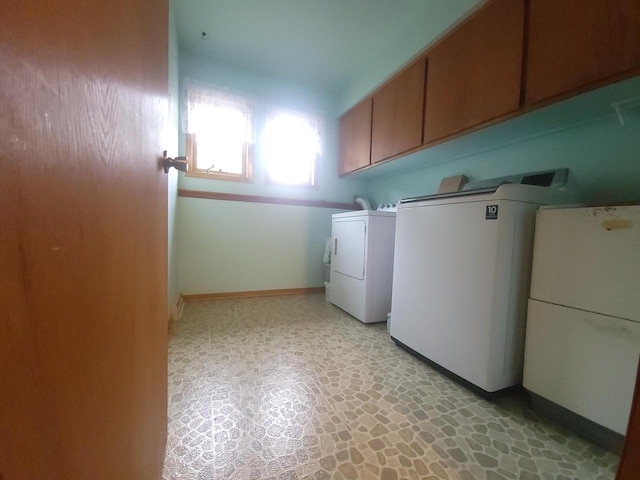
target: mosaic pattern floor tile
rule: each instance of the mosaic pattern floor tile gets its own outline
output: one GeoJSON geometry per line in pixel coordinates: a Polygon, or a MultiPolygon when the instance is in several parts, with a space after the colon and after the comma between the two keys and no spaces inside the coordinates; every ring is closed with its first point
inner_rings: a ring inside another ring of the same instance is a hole
{"type": "Polygon", "coordinates": [[[325,301],[323,295],[294,296],[205,302],[187,305],[183,319],[175,325],[169,352],[169,432],[164,470],[164,480],[211,480],[216,479],[267,480],[434,479],[465,480],[601,480],[614,479],[619,457],[599,448],[533,414],[521,392],[488,403],[394,345],[383,324],[365,325],[325,301]]]}

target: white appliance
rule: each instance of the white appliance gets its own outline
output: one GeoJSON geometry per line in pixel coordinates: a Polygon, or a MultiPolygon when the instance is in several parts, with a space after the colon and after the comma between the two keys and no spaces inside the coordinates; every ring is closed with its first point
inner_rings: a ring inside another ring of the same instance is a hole
{"type": "Polygon", "coordinates": [[[529,303],[523,385],[526,389],[591,421],[621,435],[625,434],[630,411],[640,350],[640,205],[632,206],[547,209],[540,210],[537,217],[531,290],[529,303]]]}
{"type": "MultiPolygon", "coordinates": [[[[575,200],[566,191],[551,187],[555,182],[548,180],[547,187],[524,184],[507,184],[476,190],[402,200],[398,208],[390,334],[396,343],[439,368],[479,394],[486,396],[520,383],[522,374],[526,305],[529,286],[535,212],[540,204],[566,203],[575,200]]],[[[523,176],[520,180],[525,183],[533,177],[523,176]]]]}
{"type": "Polygon", "coordinates": [[[332,246],[330,284],[330,301],[364,323],[386,321],[391,305],[391,296],[396,212],[364,210],[332,215],[332,246]]]}

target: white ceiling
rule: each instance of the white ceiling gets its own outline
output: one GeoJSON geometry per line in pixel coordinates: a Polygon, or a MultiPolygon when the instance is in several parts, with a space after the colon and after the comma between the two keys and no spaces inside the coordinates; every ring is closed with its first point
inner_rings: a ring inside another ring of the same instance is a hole
{"type": "Polygon", "coordinates": [[[405,50],[398,66],[419,51],[425,44],[417,46],[415,38],[434,38],[451,23],[451,18],[457,19],[482,0],[174,0],[175,16],[179,42],[182,49],[223,60],[247,69],[332,91],[337,91],[370,67],[382,52],[405,50]]]}

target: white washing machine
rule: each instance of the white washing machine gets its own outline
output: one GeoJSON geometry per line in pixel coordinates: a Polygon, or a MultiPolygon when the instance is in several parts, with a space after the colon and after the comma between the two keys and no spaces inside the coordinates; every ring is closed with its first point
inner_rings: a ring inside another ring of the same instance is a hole
{"type": "MultiPolygon", "coordinates": [[[[535,213],[539,205],[575,202],[574,196],[556,186],[557,182],[547,179],[544,186],[516,183],[441,195],[401,200],[397,213],[390,334],[396,343],[430,363],[481,395],[487,396],[520,383],[522,374],[526,308],[529,288],[535,213]]],[[[520,180],[526,184],[532,176],[522,176],[520,180]]]]}

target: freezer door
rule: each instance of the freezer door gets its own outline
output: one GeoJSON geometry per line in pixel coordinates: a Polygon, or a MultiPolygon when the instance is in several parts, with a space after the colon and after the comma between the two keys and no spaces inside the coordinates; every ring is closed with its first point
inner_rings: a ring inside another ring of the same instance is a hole
{"type": "Polygon", "coordinates": [[[637,291],[640,284],[640,206],[550,209],[540,210],[537,216],[532,277],[531,298],[552,303],[627,319],[640,321],[640,296],[637,291]]]}
{"type": "Polygon", "coordinates": [[[527,389],[584,417],[623,435],[626,430],[632,400],[638,357],[640,353],[640,324],[634,322],[537,301],[530,299],[528,312],[523,385],[527,389]]]}

